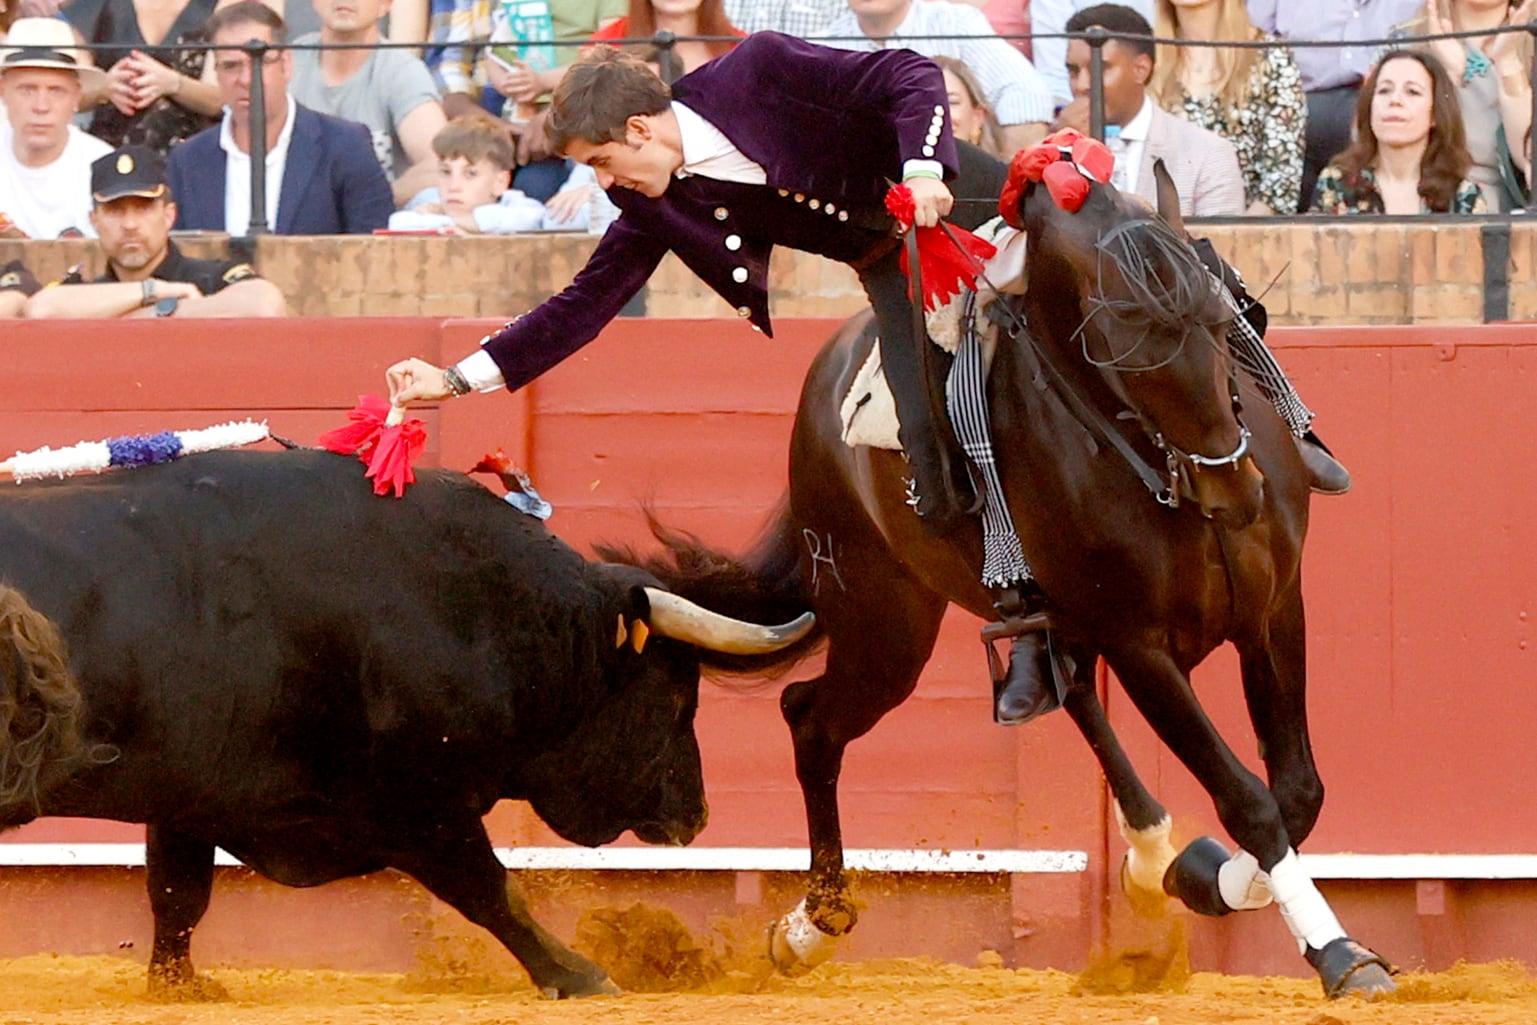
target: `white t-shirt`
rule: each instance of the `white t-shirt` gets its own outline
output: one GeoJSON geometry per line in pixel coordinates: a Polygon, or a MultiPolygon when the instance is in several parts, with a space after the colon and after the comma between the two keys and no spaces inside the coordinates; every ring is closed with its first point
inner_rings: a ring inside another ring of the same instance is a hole
{"type": "Polygon", "coordinates": [[[53,240],[72,227],[89,237],[96,237],[88,218],[93,205],[90,186],[90,165],[98,158],[111,152],[111,145],[72,126],[68,128],[69,137],[63,152],[54,162],[41,167],[28,167],[21,164],[15,155],[13,126],[4,122],[0,127],[0,208],[29,238],[53,240]]]}

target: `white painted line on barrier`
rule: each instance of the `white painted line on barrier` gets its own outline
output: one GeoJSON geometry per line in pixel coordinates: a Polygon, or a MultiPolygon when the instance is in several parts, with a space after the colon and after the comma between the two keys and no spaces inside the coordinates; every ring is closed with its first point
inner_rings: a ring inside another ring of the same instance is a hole
{"type": "MultiPolygon", "coordinates": [[[[803,872],[809,870],[810,854],[805,848],[521,847],[495,849],[498,857],[506,868],[521,870],[628,871],[740,871],[803,872]]],[[[1030,874],[1039,873],[1081,873],[1088,869],[1088,854],[1081,851],[846,849],[844,862],[849,870],[896,873],[1030,874]]],[[[146,862],[143,843],[0,843],[0,866],[57,867],[140,867],[146,862]]],[[[216,864],[233,866],[240,863],[221,849],[216,852],[216,864]]]]}
{"type": "MultiPolygon", "coordinates": [[[[809,869],[809,853],[805,848],[522,847],[496,849],[497,856],[508,869],[592,871],[732,871],[803,872],[809,869]]],[[[1302,865],[1313,878],[1325,880],[1537,879],[1537,854],[1338,854],[1303,854],[1302,865]]],[[[1089,855],[1081,851],[878,849],[846,849],[844,862],[850,871],[923,874],[1053,874],[1086,872],[1089,855]]],[[[143,867],[145,860],[143,843],[0,843],[0,867],[143,867]]],[[[216,852],[216,865],[235,866],[240,863],[221,849],[216,852]]]]}

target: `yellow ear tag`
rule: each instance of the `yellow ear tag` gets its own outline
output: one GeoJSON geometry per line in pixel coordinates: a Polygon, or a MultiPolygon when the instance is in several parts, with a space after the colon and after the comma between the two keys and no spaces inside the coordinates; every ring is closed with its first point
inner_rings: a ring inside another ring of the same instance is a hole
{"type": "Polygon", "coordinates": [[[635,620],[631,629],[630,643],[634,652],[638,654],[642,653],[649,636],[649,627],[642,619],[635,620]]]}

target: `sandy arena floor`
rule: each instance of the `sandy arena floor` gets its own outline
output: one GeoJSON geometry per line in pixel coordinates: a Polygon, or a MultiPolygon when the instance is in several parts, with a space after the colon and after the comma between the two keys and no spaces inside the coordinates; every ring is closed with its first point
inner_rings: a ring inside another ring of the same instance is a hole
{"type": "Polygon", "coordinates": [[[1209,1025],[1534,1025],[1537,1021],[1537,980],[1517,965],[1461,966],[1445,973],[1400,976],[1400,992],[1387,1002],[1324,1001],[1315,980],[1188,974],[1178,954],[1156,965],[1110,958],[1082,975],[987,966],[963,967],[919,959],[828,964],[797,980],[771,974],[766,962],[699,945],[669,914],[639,907],[597,913],[582,922],[575,945],[604,964],[629,995],[570,1002],[541,1001],[521,975],[450,947],[408,975],[374,975],[321,971],[213,969],[209,974],[228,991],[229,1000],[210,1004],[163,1004],[147,999],[144,968],[133,959],[37,956],[0,962],[0,1025],[456,1025],[842,1025],[867,1021],[890,1025],[1209,1025]]]}

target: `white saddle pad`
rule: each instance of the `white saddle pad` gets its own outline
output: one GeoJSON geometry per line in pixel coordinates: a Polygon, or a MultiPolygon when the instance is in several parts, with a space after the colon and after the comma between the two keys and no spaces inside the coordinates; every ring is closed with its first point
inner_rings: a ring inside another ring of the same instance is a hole
{"type": "MultiPolygon", "coordinates": [[[[883,372],[880,345],[878,341],[854,378],[840,408],[843,439],[850,447],[861,445],[900,451],[899,428],[895,402],[883,372]]],[[[977,234],[993,242],[999,251],[987,264],[984,284],[978,283],[978,324],[984,371],[989,369],[996,346],[996,327],[982,314],[999,293],[1024,294],[1025,235],[996,219],[978,229],[977,234]]],[[[957,296],[952,302],[926,315],[929,335],[936,345],[953,355],[959,343],[962,296],[957,296]]]]}

